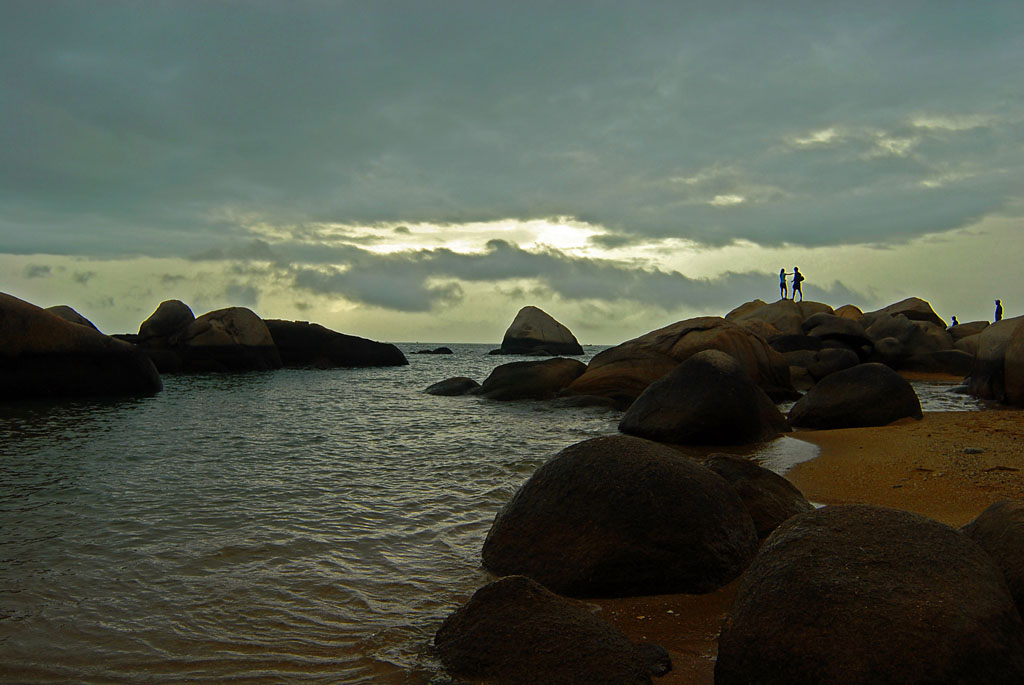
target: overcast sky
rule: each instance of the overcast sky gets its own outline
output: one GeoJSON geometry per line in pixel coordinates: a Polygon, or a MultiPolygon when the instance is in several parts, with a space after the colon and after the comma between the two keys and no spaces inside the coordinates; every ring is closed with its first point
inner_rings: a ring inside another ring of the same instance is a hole
{"type": "Polygon", "coordinates": [[[748,299],[778,299],[778,270],[800,265],[808,299],[873,309],[913,295],[928,299],[943,318],[989,319],[997,296],[1011,316],[1024,310],[1024,2],[511,2],[505,1],[209,2],[3,1],[0,8],[0,290],[44,306],[68,303],[107,332],[132,332],[165,299],[182,299],[198,314],[228,305],[247,305],[263,317],[311,320],[351,334],[391,341],[497,341],[522,305],[539,305],[589,343],[616,343],[688,316],[725,313],[748,299]]]}

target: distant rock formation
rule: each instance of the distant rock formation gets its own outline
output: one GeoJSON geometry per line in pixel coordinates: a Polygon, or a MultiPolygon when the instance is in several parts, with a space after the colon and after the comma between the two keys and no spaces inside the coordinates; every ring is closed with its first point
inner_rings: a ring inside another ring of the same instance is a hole
{"type": "Polygon", "coordinates": [[[280,354],[283,365],[287,367],[312,367],[316,368],[398,366],[408,365],[408,361],[404,354],[393,344],[374,341],[333,331],[320,325],[306,322],[268,319],[265,323],[280,354]]]}
{"type": "Polygon", "coordinates": [[[50,312],[69,322],[85,326],[98,331],[98,328],[90,321],[70,306],[64,305],[57,305],[46,308],[46,311],[50,312]]]}
{"type": "Polygon", "coordinates": [[[791,384],[788,365],[782,355],[770,347],[762,337],[741,326],[719,317],[699,317],[678,322],[598,353],[590,362],[585,373],[567,388],[566,393],[573,395],[590,395],[614,399],[621,407],[627,407],[652,383],[667,374],[692,355],[707,349],[717,349],[730,355],[738,361],[748,376],[775,400],[794,399],[798,396],[791,384]]]}
{"type": "Polygon", "coordinates": [[[454,353],[452,349],[445,346],[431,349],[424,349],[415,351],[414,354],[441,355],[450,355],[454,353]]]}
{"type": "Polygon", "coordinates": [[[583,349],[569,329],[542,310],[533,306],[526,306],[519,311],[504,336],[500,349],[494,352],[503,354],[546,355],[583,355],[583,349]]]}
{"type": "Polygon", "coordinates": [[[0,400],[6,401],[30,398],[54,398],[99,395],[143,395],[158,392],[162,387],[160,376],[146,354],[131,344],[106,336],[89,327],[70,322],[27,302],[0,292],[0,400]]]}

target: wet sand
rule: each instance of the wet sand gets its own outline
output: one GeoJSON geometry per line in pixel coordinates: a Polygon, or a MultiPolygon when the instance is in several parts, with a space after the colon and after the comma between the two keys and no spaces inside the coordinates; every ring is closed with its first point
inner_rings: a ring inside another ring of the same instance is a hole
{"type": "MultiPolygon", "coordinates": [[[[1004,499],[1024,499],[1024,410],[1000,409],[983,411],[927,413],[921,421],[907,419],[882,427],[797,432],[791,436],[817,445],[822,453],[815,459],[795,466],[786,476],[813,502],[824,504],[865,503],[913,511],[957,527],[969,522],[992,503],[1004,499]]],[[[716,592],[703,596],[681,595],[591,601],[601,607],[601,614],[634,640],[648,640],[665,646],[672,658],[674,671],[654,681],[663,684],[712,685],[717,634],[739,584],[737,580],[716,592]]]]}

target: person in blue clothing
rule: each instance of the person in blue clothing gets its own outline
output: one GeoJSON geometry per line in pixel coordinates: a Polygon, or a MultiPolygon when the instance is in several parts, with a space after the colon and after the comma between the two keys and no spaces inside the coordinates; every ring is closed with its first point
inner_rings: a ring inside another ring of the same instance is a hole
{"type": "Polygon", "coordinates": [[[781,298],[782,300],[788,299],[788,295],[786,277],[793,274],[787,274],[784,268],[781,268],[779,276],[780,280],[779,284],[780,288],[781,298]]]}
{"type": "Polygon", "coordinates": [[[792,283],[793,300],[795,301],[797,293],[799,293],[801,302],[803,298],[801,284],[805,279],[803,275],[799,271],[798,267],[794,267],[792,283]]]}
{"type": "Polygon", "coordinates": [[[997,322],[1001,320],[1003,311],[1001,303],[1001,300],[997,299],[995,301],[996,307],[995,311],[994,320],[997,322]]]}

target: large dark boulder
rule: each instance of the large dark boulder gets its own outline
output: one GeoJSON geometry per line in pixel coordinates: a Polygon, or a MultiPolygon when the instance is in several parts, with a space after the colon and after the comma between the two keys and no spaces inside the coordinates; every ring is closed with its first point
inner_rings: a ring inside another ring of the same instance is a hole
{"type": "Polygon", "coordinates": [[[34,398],[54,398],[101,395],[143,395],[158,392],[162,387],[160,376],[146,354],[134,345],[102,334],[92,328],[71,322],[15,297],[0,292],[0,401],[34,398]]]}
{"type": "Polygon", "coordinates": [[[446,619],[435,635],[434,645],[441,662],[450,673],[459,677],[498,683],[604,683],[611,685],[651,682],[651,674],[662,675],[672,668],[665,649],[649,643],[638,645],[631,643],[618,629],[599,617],[583,603],[556,595],[534,581],[522,576],[507,576],[479,589],[469,601],[446,619]]]}
{"type": "Polygon", "coordinates": [[[824,429],[886,425],[904,417],[923,418],[919,400],[911,385],[894,371],[883,364],[870,363],[855,366],[826,376],[805,394],[791,409],[788,416],[791,425],[800,427],[824,429]]]}
{"type": "Polygon", "coordinates": [[[456,396],[468,394],[480,387],[479,383],[473,379],[459,376],[447,379],[433,384],[423,390],[427,394],[442,396],[456,396]]]}
{"type": "Polygon", "coordinates": [[[666,593],[702,593],[712,591],[737,577],[753,557],[758,543],[753,521],[736,492],[723,478],[664,445],[628,436],[609,436],[588,440],[568,447],[540,467],[497,514],[482,548],[483,565],[497,574],[523,574],[559,593],[574,596],[633,596],[666,593]]]}
{"type": "Polygon", "coordinates": [[[973,521],[962,528],[961,532],[977,542],[993,559],[1002,572],[1019,612],[1024,616],[1024,500],[1004,500],[991,505],[973,521]]]}
{"type": "Polygon", "coordinates": [[[806,366],[808,372],[816,382],[833,373],[850,368],[859,364],[860,359],[856,352],[843,348],[826,348],[815,353],[813,361],[806,366]]]}
{"type": "Polygon", "coordinates": [[[970,394],[983,399],[991,399],[999,402],[1024,405],[1024,315],[993,323],[977,335],[978,343],[976,358],[970,374],[968,389],[970,394]],[[1010,366],[1006,364],[1008,355],[1011,361],[1010,366]]]}
{"type": "Polygon", "coordinates": [[[173,346],[177,343],[174,336],[185,331],[195,320],[192,310],[184,303],[179,300],[167,300],[160,303],[156,310],[140,325],[138,336],[139,344],[153,348],[164,348],[173,346]]]}
{"type": "Polygon", "coordinates": [[[865,346],[869,346],[871,342],[863,326],[856,320],[824,312],[820,312],[813,315],[803,322],[802,329],[808,336],[818,338],[824,341],[838,341],[855,350],[865,346]]]}
{"type": "Polygon", "coordinates": [[[505,354],[548,355],[583,355],[583,349],[569,329],[542,310],[533,306],[526,306],[520,310],[507,330],[498,353],[505,354]]]}
{"type": "Polygon", "coordinates": [[[859,505],[822,508],[787,520],[768,538],[744,577],[719,638],[715,685],[750,684],[808,685],[823,683],[863,684],[966,683],[1007,684],[1024,682],[1024,628],[999,569],[977,544],[944,524],[908,512],[859,505]]]}
{"type": "Polygon", "coordinates": [[[734,488],[752,517],[759,537],[765,538],[781,524],[793,516],[813,510],[813,506],[795,486],[785,478],[744,457],[728,454],[711,454],[704,465],[721,476],[734,488]]]}
{"type": "Polygon", "coordinates": [[[279,352],[283,366],[289,367],[312,367],[317,368],[398,366],[408,365],[408,361],[404,354],[394,345],[336,332],[318,324],[301,321],[292,321],[268,319],[265,323],[279,352]]]}
{"type": "Polygon", "coordinates": [[[562,358],[554,358],[545,360],[533,361],[513,362],[496,367],[474,393],[488,399],[504,401],[527,399],[548,399],[553,398],[586,370],[586,365],[577,360],[562,358]]]}
{"type": "Polygon", "coordinates": [[[690,357],[667,375],[651,384],[629,408],[619,423],[619,431],[660,442],[683,444],[747,444],[767,439],[789,430],[784,417],[766,393],[751,380],[737,360],[725,353],[717,350],[705,350],[690,357]]]}
{"type": "Polygon", "coordinates": [[[728,320],[739,324],[753,320],[764,322],[774,328],[780,335],[801,334],[803,322],[815,314],[820,313],[832,313],[833,309],[829,305],[811,301],[802,301],[798,302],[786,299],[770,303],[764,303],[759,300],[739,306],[725,316],[728,320]]]}
{"type": "Polygon", "coordinates": [[[629,405],[652,383],[667,374],[692,355],[704,350],[713,349],[728,353],[740,362],[747,374],[776,401],[797,396],[789,379],[789,367],[782,355],[771,348],[763,338],[736,324],[719,317],[699,317],[672,324],[598,353],[588,364],[586,372],[567,389],[567,394],[600,396],[613,399],[624,407],[629,405]]]}

